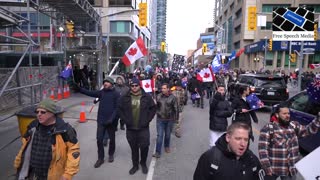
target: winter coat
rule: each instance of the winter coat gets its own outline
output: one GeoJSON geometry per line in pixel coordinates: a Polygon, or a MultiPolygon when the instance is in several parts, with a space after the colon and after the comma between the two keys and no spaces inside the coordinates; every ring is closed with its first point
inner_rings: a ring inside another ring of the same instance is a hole
{"type": "Polygon", "coordinates": [[[244,109],[250,110],[250,106],[249,106],[248,102],[245,101],[239,96],[235,98],[234,99],[232,103],[232,107],[236,112],[235,121],[239,121],[244,122],[250,125],[251,125],[251,120],[250,116],[251,116],[253,121],[256,122],[258,122],[258,119],[255,112],[253,111],[248,112],[244,113],[241,112],[243,108],[244,109]]]}
{"type": "Polygon", "coordinates": [[[124,84],[122,85],[116,84],[115,86],[115,90],[120,94],[120,96],[126,95],[125,94],[130,90],[129,87],[124,84]]]}
{"type": "Polygon", "coordinates": [[[225,100],[224,96],[217,92],[212,99],[212,101],[210,105],[209,115],[210,123],[210,130],[215,131],[222,131],[222,132],[226,131],[228,124],[227,118],[231,116],[233,112],[233,110],[230,104],[229,105],[229,101],[225,100]]]}
{"type": "Polygon", "coordinates": [[[157,117],[164,120],[178,120],[179,116],[179,112],[178,103],[176,98],[174,95],[170,94],[167,96],[162,93],[161,93],[157,95],[157,117]]]}
{"type": "Polygon", "coordinates": [[[112,124],[116,119],[118,102],[120,95],[114,88],[109,89],[105,89],[93,91],[90,91],[83,88],[80,88],[80,92],[87,95],[92,97],[99,98],[100,101],[99,106],[97,118],[97,121],[99,124],[106,125],[112,124]]]}
{"type": "Polygon", "coordinates": [[[259,172],[261,169],[261,165],[258,159],[249,149],[237,160],[236,155],[228,150],[228,146],[226,140],[226,134],[225,134],[219,138],[214,147],[202,154],[198,162],[193,178],[195,180],[259,180],[259,172]],[[222,152],[219,153],[218,162],[216,162],[214,155],[218,149],[222,152]]]}
{"type": "Polygon", "coordinates": [[[140,113],[139,118],[138,129],[134,128],[133,121],[132,107],[131,100],[131,92],[129,91],[124,95],[120,98],[119,103],[118,109],[118,113],[120,117],[124,122],[126,124],[126,128],[129,130],[133,129],[134,130],[145,129],[149,128],[149,124],[152,120],[156,112],[156,106],[151,96],[143,91],[142,89],[142,95],[140,101],[140,113]]]}
{"type": "MultiPolygon", "coordinates": [[[[71,180],[74,175],[79,171],[80,157],[80,152],[79,143],[77,139],[75,130],[70,125],[59,118],[57,118],[55,127],[52,133],[52,158],[48,172],[48,180],[55,180],[60,179],[62,175],[69,180],[71,180]]],[[[22,146],[17,155],[14,162],[14,166],[16,169],[19,175],[24,164],[29,162],[25,159],[31,156],[31,154],[26,154],[28,148],[32,148],[32,144],[29,143],[32,142],[33,136],[32,137],[33,131],[36,131],[39,124],[38,120],[33,120],[27,128],[27,133],[23,136],[22,141],[22,146]]]]}

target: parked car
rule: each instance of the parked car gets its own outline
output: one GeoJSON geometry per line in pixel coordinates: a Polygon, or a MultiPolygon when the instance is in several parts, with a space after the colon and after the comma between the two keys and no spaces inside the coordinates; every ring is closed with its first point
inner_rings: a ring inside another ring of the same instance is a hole
{"type": "MultiPolygon", "coordinates": [[[[299,93],[285,101],[288,105],[290,109],[290,116],[291,120],[298,121],[300,124],[305,125],[309,124],[311,121],[315,119],[317,115],[320,110],[320,102],[318,102],[310,101],[306,90],[299,93]]],[[[318,133],[314,135],[306,136],[308,137],[300,138],[299,141],[300,151],[304,154],[305,154],[309,153],[315,149],[320,146],[320,131],[318,131],[318,133]]],[[[273,114],[275,109],[277,105],[274,105],[272,109],[272,113],[270,114],[273,114]]]]}
{"type": "Polygon", "coordinates": [[[246,85],[250,87],[250,91],[256,93],[256,94],[261,101],[266,105],[272,105],[287,100],[289,97],[289,92],[287,86],[283,77],[275,75],[255,74],[243,74],[239,75],[238,80],[234,83],[230,83],[228,86],[228,91],[227,95],[228,99],[232,101],[233,97],[237,96],[238,94],[239,87],[243,85],[246,85]]]}

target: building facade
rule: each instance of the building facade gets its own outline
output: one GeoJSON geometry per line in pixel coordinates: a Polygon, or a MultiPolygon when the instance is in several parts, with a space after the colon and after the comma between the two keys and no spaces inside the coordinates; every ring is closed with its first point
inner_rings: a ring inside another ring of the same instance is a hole
{"type": "MultiPolygon", "coordinates": [[[[317,20],[320,13],[320,1],[316,0],[295,0],[291,1],[283,0],[258,0],[254,1],[236,0],[216,0],[215,9],[215,22],[214,20],[215,33],[217,37],[217,50],[224,52],[230,53],[234,50],[238,50],[242,48],[246,49],[245,53],[231,63],[231,67],[240,68],[247,70],[258,70],[263,68],[265,62],[265,69],[282,69],[289,70],[289,53],[288,48],[268,50],[265,55],[264,49],[265,45],[264,43],[272,36],[272,14],[273,8],[280,7],[300,7],[305,6],[314,8],[315,16],[317,20]],[[255,30],[249,30],[248,25],[248,8],[253,6],[256,7],[257,15],[261,15],[266,16],[266,27],[259,27],[255,30]],[[259,44],[263,44],[263,49],[249,50],[255,46],[261,48],[259,44]]],[[[316,48],[315,51],[315,55],[306,55],[304,58],[303,66],[306,71],[309,63],[319,63],[320,53],[316,48]]],[[[290,67],[296,67],[296,63],[291,63],[290,67]]],[[[278,48],[281,42],[274,42],[278,48]]]]}

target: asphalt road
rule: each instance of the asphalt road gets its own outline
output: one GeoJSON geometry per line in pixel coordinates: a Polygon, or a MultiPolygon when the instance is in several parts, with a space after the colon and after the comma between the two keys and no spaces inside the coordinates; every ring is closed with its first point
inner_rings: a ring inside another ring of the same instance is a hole
{"type": "MultiPolygon", "coordinates": [[[[190,100],[184,111],[184,119],[182,123],[182,137],[178,138],[173,135],[171,137],[171,153],[163,153],[160,159],[151,158],[155,147],[156,135],[155,119],[150,125],[151,142],[147,164],[150,164],[148,175],[142,174],[141,169],[135,175],[129,175],[128,171],[131,167],[131,153],[125,135],[125,131],[118,130],[116,134],[116,146],[115,161],[112,163],[105,162],[99,169],[93,168],[94,163],[97,159],[97,152],[95,136],[96,130],[96,123],[95,119],[96,115],[97,107],[95,107],[92,113],[87,113],[87,118],[90,120],[85,123],[78,123],[77,120],[81,109],[80,102],[85,100],[86,104],[85,110],[88,112],[91,107],[92,98],[81,95],[77,95],[72,99],[63,101],[62,104],[69,107],[66,112],[64,118],[76,128],[81,148],[81,155],[80,172],[73,178],[76,180],[112,180],[116,179],[123,180],[130,180],[134,179],[141,180],[187,180],[192,179],[199,156],[209,148],[209,117],[208,100],[205,100],[205,109],[191,107],[190,100]]],[[[0,122],[0,180],[8,180],[12,179],[15,172],[13,168],[13,160],[19,149],[21,144],[19,138],[18,124],[14,116],[9,120],[0,122]],[[3,147],[12,141],[10,145],[4,148],[3,147]]],[[[259,120],[258,124],[253,123],[253,130],[255,138],[255,142],[250,144],[250,148],[257,155],[257,146],[259,131],[269,120],[270,111],[257,111],[257,115],[259,120]]],[[[291,95],[297,93],[292,90],[291,95]]]]}

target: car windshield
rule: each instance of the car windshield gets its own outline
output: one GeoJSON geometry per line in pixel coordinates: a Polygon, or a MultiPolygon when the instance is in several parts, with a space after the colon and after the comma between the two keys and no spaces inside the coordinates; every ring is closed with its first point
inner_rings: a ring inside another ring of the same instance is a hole
{"type": "Polygon", "coordinates": [[[256,86],[264,86],[277,87],[281,87],[285,86],[283,84],[282,79],[257,79],[256,82],[256,86]]]}
{"type": "Polygon", "coordinates": [[[302,92],[294,97],[289,101],[289,107],[293,109],[307,113],[314,115],[317,115],[320,110],[320,105],[318,102],[310,101],[307,93],[306,92],[302,92]]]}

